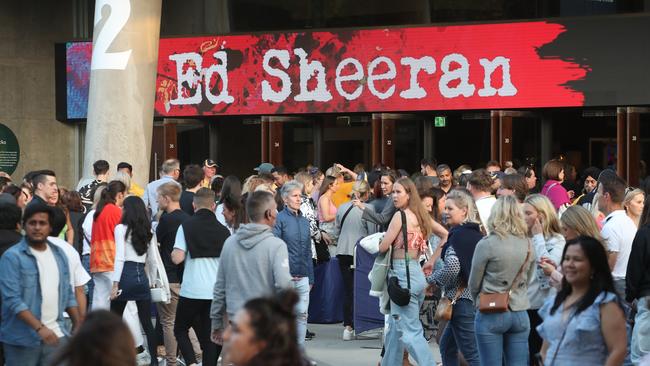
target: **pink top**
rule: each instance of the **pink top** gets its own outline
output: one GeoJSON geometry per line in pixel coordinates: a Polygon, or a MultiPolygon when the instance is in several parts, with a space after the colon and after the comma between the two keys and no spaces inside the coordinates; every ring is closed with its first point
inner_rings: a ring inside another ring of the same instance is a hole
{"type": "MultiPolygon", "coordinates": [[[[330,198],[326,198],[329,202],[329,209],[330,215],[336,215],[337,209],[336,207],[330,198]]],[[[324,222],[323,216],[321,210],[320,206],[319,204],[318,217],[319,221],[324,222]]]]}
{"type": "MultiPolygon", "coordinates": [[[[418,230],[416,231],[408,231],[407,236],[409,250],[416,250],[421,253],[427,250],[428,246],[427,242],[424,238],[421,232],[418,230]]],[[[403,236],[401,230],[397,237],[394,243],[394,249],[404,249],[403,236]]]]}
{"type": "Polygon", "coordinates": [[[547,196],[552,203],[557,211],[562,206],[565,204],[569,204],[570,202],[568,194],[565,188],[561,185],[559,181],[549,179],[545,183],[541,191],[541,194],[547,196]]]}

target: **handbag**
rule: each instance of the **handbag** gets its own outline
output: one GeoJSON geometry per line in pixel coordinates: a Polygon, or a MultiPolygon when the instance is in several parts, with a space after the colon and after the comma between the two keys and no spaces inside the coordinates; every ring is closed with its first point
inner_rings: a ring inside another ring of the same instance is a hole
{"type": "Polygon", "coordinates": [[[151,302],[154,303],[162,302],[167,304],[170,300],[167,295],[167,292],[163,290],[162,282],[160,279],[156,279],[154,285],[155,286],[150,289],[151,293],[151,302]]]}
{"type": "Polygon", "coordinates": [[[523,270],[529,258],[531,250],[531,246],[529,242],[527,254],[523,263],[507,291],[502,293],[489,293],[481,292],[479,302],[479,311],[482,313],[501,313],[509,310],[509,298],[512,288],[523,270]]]}
{"type": "Polygon", "coordinates": [[[439,302],[434,316],[434,320],[441,321],[439,320],[444,320],[448,321],[451,320],[453,312],[453,307],[462,293],[465,289],[465,286],[460,286],[457,290],[453,300],[449,300],[447,297],[443,297],[439,302]]]}
{"type": "MultiPolygon", "coordinates": [[[[390,276],[388,279],[388,292],[390,300],[398,306],[405,306],[409,304],[410,300],[410,289],[411,287],[410,280],[409,261],[407,247],[408,249],[408,243],[406,223],[406,216],[404,211],[400,210],[402,222],[402,233],[404,241],[404,245],[407,279],[407,288],[402,288],[399,284],[398,276],[390,276]]],[[[393,269],[393,253],[391,253],[390,262],[390,268],[393,269]]]]}

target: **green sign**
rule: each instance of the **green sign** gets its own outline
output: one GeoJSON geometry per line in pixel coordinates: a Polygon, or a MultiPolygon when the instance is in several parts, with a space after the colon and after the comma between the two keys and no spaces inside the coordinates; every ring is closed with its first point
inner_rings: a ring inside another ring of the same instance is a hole
{"type": "Polygon", "coordinates": [[[0,124],[0,171],[12,174],[16,170],[20,157],[20,153],[18,141],[15,135],[7,126],[0,124]]]}
{"type": "Polygon", "coordinates": [[[446,125],[446,117],[439,116],[434,118],[434,127],[445,127],[446,125]]]}

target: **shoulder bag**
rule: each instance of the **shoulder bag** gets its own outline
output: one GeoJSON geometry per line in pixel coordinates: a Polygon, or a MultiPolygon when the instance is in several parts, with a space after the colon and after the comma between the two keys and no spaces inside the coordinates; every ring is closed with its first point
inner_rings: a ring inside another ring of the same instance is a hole
{"type": "MultiPolygon", "coordinates": [[[[405,289],[401,287],[397,276],[390,276],[388,279],[388,292],[390,300],[398,306],[405,306],[409,304],[410,300],[410,280],[408,248],[408,243],[406,219],[404,211],[400,210],[402,222],[402,232],[404,243],[405,258],[406,264],[407,284],[407,288],[405,289]]],[[[393,269],[393,251],[390,258],[390,268],[393,269]]]]}
{"type": "Polygon", "coordinates": [[[478,308],[481,313],[501,313],[509,310],[509,298],[512,288],[521,274],[530,256],[531,248],[530,242],[528,245],[528,250],[524,261],[507,291],[502,293],[488,293],[482,292],[480,293],[479,308],[478,308]]]}
{"type": "Polygon", "coordinates": [[[436,308],[436,311],[434,316],[434,320],[441,321],[439,320],[444,320],[448,321],[451,320],[453,312],[453,307],[465,289],[465,286],[460,286],[457,290],[453,300],[449,300],[447,297],[443,297],[439,302],[436,308]]]}

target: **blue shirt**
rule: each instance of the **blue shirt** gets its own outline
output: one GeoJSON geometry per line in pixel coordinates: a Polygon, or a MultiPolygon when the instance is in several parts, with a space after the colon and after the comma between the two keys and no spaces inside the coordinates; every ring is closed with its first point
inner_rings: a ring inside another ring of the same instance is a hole
{"type": "Polygon", "coordinates": [[[149,183],[146,187],[144,194],[143,199],[145,206],[149,208],[150,217],[152,221],[156,221],[154,219],[158,211],[157,192],[157,188],[166,183],[171,182],[176,182],[173,177],[166,175],[159,179],[149,183]]]}
{"type": "Polygon", "coordinates": [[[214,287],[216,281],[219,264],[219,258],[213,257],[198,258],[192,259],[188,250],[182,224],[177,231],[174,248],[179,249],[185,252],[184,270],[179,295],[185,298],[207,300],[212,300],[214,287]]]}
{"type": "Polygon", "coordinates": [[[608,355],[607,347],[601,330],[600,311],[600,306],[606,303],[617,301],[616,295],[609,292],[602,292],[597,296],[592,305],[576,315],[571,312],[565,321],[561,318],[564,310],[564,304],[560,305],[552,315],[550,312],[556,296],[549,297],[538,312],[543,321],[537,328],[539,335],[550,344],[546,354],[546,365],[550,365],[557,351],[554,366],[585,365],[604,365],[608,355]],[[566,333],[560,345],[560,340],[566,328],[566,333]]]}
{"type": "MultiPolygon", "coordinates": [[[[41,346],[41,340],[36,331],[23,321],[17,317],[17,314],[28,309],[37,319],[41,319],[41,310],[42,298],[39,278],[40,274],[38,268],[36,259],[31,252],[24,237],[20,242],[6,251],[0,260],[0,291],[2,295],[2,320],[0,328],[0,340],[5,343],[17,346],[32,347],[37,347],[41,346]]],[[[55,245],[48,243],[49,247],[52,251],[58,266],[59,274],[58,324],[63,333],[67,336],[69,335],[64,324],[63,312],[68,308],[77,306],[70,282],[69,266],[64,251],[55,245]]]]}
{"type": "Polygon", "coordinates": [[[290,270],[291,275],[295,277],[308,277],[310,285],[314,283],[314,277],[311,247],[311,240],[309,222],[299,211],[294,213],[286,206],[278,215],[273,230],[273,234],[284,241],[287,245],[290,270]]]}

